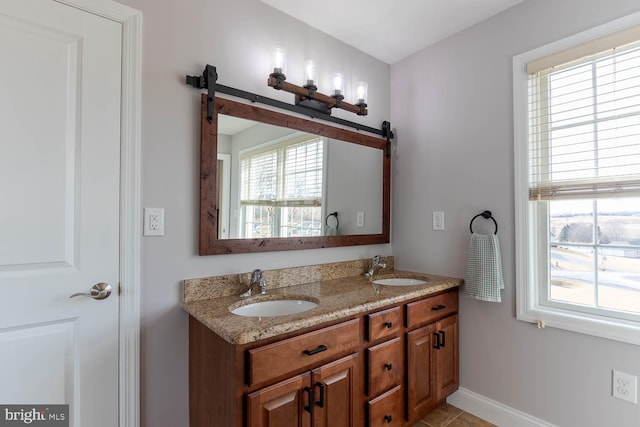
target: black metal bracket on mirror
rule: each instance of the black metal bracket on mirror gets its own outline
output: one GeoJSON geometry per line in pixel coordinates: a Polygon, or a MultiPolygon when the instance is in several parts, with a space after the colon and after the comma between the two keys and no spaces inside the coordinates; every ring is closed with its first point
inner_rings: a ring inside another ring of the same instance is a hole
{"type": "Polygon", "coordinates": [[[393,139],[394,135],[391,129],[391,125],[389,121],[384,121],[382,124],[382,136],[387,139],[386,140],[386,147],[385,151],[387,158],[391,158],[391,139],[393,139]]]}
{"type": "Polygon", "coordinates": [[[216,84],[218,76],[216,67],[207,64],[203,72],[203,76],[186,76],[186,84],[190,85],[196,88],[201,89],[206,88],[208,92],[207,101],[207,119],[209,123],[212,123],[213,117],[216,84]]]}

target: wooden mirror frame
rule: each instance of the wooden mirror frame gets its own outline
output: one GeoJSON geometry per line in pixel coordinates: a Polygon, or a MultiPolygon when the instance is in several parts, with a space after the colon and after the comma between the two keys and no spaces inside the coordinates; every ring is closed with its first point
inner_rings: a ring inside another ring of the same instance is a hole
{"type": "Polygon", "coordinates": [[[210,255],[277,251],[390,243],[390,193],[391,165],[390,158],[384,155],[387,140],[282,113],[219,97],[215,97],[213,119],[210,124],[207,119],[207,94],[202,94],[201,121],[200,197],[199,255],[210,255]],[[382,233],[376,234],[327,236],[245,239],[218,239],[217,172],[217,140],[218,114],[222,114],[293,129],[382,150],[383,154],[383,180],[382,233]]]}

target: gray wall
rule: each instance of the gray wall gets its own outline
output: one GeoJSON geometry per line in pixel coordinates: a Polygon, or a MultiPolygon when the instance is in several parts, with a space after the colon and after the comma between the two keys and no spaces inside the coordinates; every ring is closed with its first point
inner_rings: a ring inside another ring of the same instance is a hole
{"type": "MultiPolygon", "coordinates": [[[[501,305],[461,298],[460,354],[461,386],[492,399],[562,427],[640,426],[640,406],[611,398],[611,370],[616,369],[640,376],[640,347],[551,328],[538,330],[534,325],[515,320],[515,300],[512,84],[511,69],[513,56],[627,14],[640,10],[638,0],[529,0],[511,9],[424,50],[392,66],[392,122],[397,128],[398,143],[394,160],[393,249],[397,267],[464,277],[469,221],[476,214],[486,209],[492,210],[499,224],[506,287],[501,305]],[[445,211],[446,231],[431,232],[431,211],[445,211]]],[[[482,221],[476,221],[477,231],[488,232],[493,227],[482,228],[482,221]]]]}
{"type": "Polygon", "coordinates": [[[185,74],[200,74],[206,63],[218,66],[219,83],[292,102],[294,95],[278,92],[266,86],[271,46],[282,45],[288,49],[288,76],[292,82],[302,83],[302,65],[307,56],[317,61],[319,74],[329,76],[334,67],[342,69],[349,81],[365,80],[369,82],[369,115],[364,119],[349,113],[338,112],[340,116],[375,127],[390,117],[389,79],[390,67],[255,0],[185,0],[179,1],[121,0],[144,13],[142,185],[143,207],[165,207],[166,236],[142,238],[142,330],[141,387],[142,425],[148,427],[188,426],[188,318],[181,308],[181,279],[250,271],[254,268],[268,269],[363,258],[378,254],[389,255],[392,247],[388,245],[257,254],[197,257],[199,166],[199,92],[183,83],[185,74]]]}

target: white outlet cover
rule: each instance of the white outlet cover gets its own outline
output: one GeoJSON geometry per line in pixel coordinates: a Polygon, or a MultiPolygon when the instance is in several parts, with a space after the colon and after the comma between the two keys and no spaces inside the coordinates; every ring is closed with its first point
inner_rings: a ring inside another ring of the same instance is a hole
{"type": "Polygon", "coordinates": [[[164,208],[144,208],[144,213],[143,236],[164,236],[164,208]]]}
{"type": "Polygon", "coordinates": [[[619,399],[631,402],[632,403],[637,404],[637,377],[620,371],[613,370],[612,381],[612,396],[619,399]]]}

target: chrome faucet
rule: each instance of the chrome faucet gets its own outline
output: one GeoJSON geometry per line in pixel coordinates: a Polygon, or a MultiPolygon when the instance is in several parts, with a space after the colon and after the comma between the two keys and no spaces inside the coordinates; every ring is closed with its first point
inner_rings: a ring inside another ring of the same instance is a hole
{"type": "Polygon", "coordinates": [[[267,293],[266,288],[266,280],[262,276],[263,272],[259,269],[255,269],[251,274],[251,277],[248,290],[239,296],[244,298],[259,294],[263,295],[267,293]]]}
{"type": "Polygon", "coordinates": [[[371,266],[367,273],[365,273],[365,277],[372,278],[378,268],[386,268],[386,264],[380,262],[380,257],[381,256],[377,255],[373,257],[371,264],[371,266]]]}

